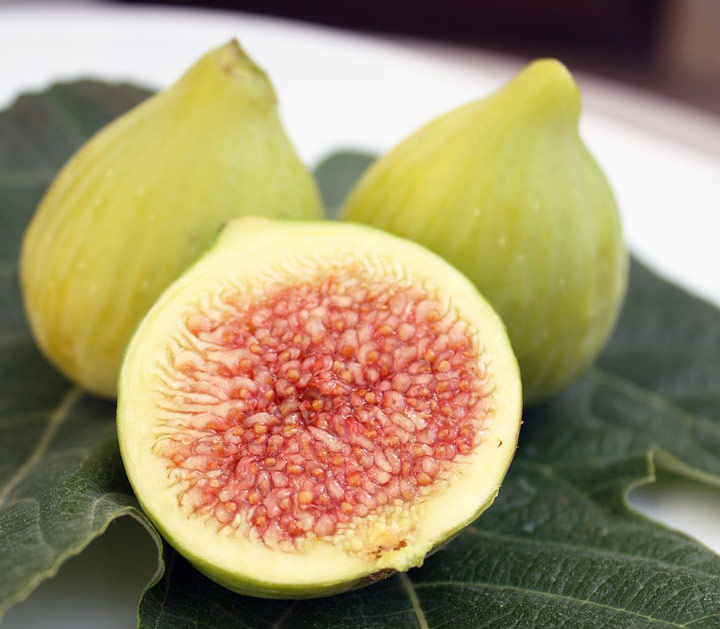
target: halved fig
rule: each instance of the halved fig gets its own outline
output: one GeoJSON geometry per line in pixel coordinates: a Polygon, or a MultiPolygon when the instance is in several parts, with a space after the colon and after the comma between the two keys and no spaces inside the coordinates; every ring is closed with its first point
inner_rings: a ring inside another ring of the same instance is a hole
{"type": "Polygon", "coordinates": [[[442,259],[418,245],[368,227],[330,222],[303,222],[247,218],[231,221],[214,247],[169,288],[149,312],[132,339],[120,374],[118,416],[120,446],[127,473],[143,508],[169,542],[205,574],[232,590],[255,596],[286,598],[319,596],[344,591],[421,564],[425,556],[477,517],[494,499],[514,453],[520,424],[522,394],[518,368],[502,322],[470,281],[442,259]]]}

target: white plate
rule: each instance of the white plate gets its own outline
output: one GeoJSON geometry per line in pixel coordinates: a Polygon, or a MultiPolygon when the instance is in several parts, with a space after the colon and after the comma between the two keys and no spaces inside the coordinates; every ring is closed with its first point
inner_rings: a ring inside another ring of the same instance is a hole
{"type": "MultiPolygon", "coordinates": [[[[50,82],[91,75],[111,80],[126,79],[157,88],[169,84],[204,51],[236,36],[251,55],[268,71],[280,97],[282,117],[301,156],[311,165],[332,149],[344,146],[381,152],[436,115],[484,95],[510,78],[526,61],[451,47],[359,36],[325,28],[245,15],[199,11],[82,6],[70,8],[0,8],[0,107],[9,104],[19,91],[44,89],[50,82]]],[[[582,130],[587,143],[606,171],[619,199],[628,241],[633,251],[660,271],[720,305],[720,122],[715,118],[617,86],[580,76],[585,102],[582,130]]],[[[29,599],[6,614],[6,627],[125,627],[133,624],[135,601],[153,568],[154,552],[144,532],[129,524],[114,524],[108,534],[62,568],[57,578],[42,585],[29,599]]],[[[632,503],[647,513],[689,533],[720,553],[720,491],[716,488],[661,482],[657,486],[633,492],[632,503]]]]}

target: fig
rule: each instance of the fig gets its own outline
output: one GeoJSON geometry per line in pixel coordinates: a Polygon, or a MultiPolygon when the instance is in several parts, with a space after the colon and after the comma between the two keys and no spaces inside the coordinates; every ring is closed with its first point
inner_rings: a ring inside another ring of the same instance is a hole
{"type": "Polygon", "coordinates": [[[248,217],[230,222],[213,248],[166,290],[141,323],[131,341],[120,373],[117,421],[120,447],[128,477],[144,510],[167,540],[202,572],[231,590],[260,597],[303,598],[342,592],[421,564],[425,556],[478,516],[493,501],[516,448],[522,403],[519,371],[501,320],[468,280],[445,261],[416,244],[368,227],[330,221],[285,221],[248,217]]]}
{"type": "Polygon", "coordinates": [[[616,201],[605,176],[581,140],[578,127],[581,106],[579,90],[566,68],[554,59],[534,61],[498,92],[451,112],[429,123],[373,164],[348,195],[342,214],[343,219],[366,223],[416,241],[435,251],[468,276],[496,309],[506,325],[522,373],[525,402],[530,404],[559,390],[589,366],[603,348],[613,328],[625,294],[628,263],[616,201]]]}
{"type": "Polygon", "coordinates": [[[41,350],[64,374],[90,392],[114,398],[121,356],[136,325],[164,288],[208,247],[222,224],[234,217],[250,214],[306,218],[322,216],[316,185],[289,142],[278,116],[274,91],[267,77],[242,50],[235,40],[203,56],[173,86],[153,96],[107,126],[86,142],[63,168],[44,197],[24,237],[20,264],[21,286],[31,328],[41,350]]]}

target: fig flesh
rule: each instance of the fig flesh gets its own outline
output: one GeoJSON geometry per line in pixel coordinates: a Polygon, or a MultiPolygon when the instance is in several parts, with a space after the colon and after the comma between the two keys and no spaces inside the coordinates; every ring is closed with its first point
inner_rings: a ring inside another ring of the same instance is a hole
{"type": "Polygon", "coordinates": [[[327,221],[281,221],[247,217],[230,222],[213,248],[166,290],[141,323],[128,348],[119,381],[118,434],[124,465],[140,503],[166,539],[206,575],[234,591],[262,597],[304,598],[341,592],[421,564],[425,556],[478,516],[494,500],[516,447],[522,403],[519,371],[502,322],[469,281],[445,261],[416,244],[368,227],[327,221]]]}
{"type": "Polygon", "coordinates": [[[121,355],[135,327],[163,289],[208,247],[221,225],[233,217],[251,214],[305,218],[322,216],[315,182],[297,156],[278,119],[275,94],[266,76],[234,41],[203,56],[174,86],[153,96],[97,133],[66,164],[44,197],[24,237],[20,265],[24,301],[33,333],[42,351],[64,374],[91,392],[114,398],[121,355]]]}
{"type": "Polygon", "coordinates": [[[589,366],[603,348],[613,328],[624,297],[627,280],[627,260],[618,211],[609,183],[578,135],[581,95],[567,68],[553,59],[533,62],[497,93],[444,115],[425,126],[372,165],[347,198],[342,215],[345,220],[364,222],[423,244],[464,272],[496,309],[506,324],[521,369],[526,403],[542,399],[560,389],[589,366]]]}

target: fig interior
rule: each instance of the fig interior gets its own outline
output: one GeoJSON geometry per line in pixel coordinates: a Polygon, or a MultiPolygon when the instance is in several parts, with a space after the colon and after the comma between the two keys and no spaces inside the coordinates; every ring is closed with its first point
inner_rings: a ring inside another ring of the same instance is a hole
{"type": "Polygon", "coordinates": [[[328,538],[350,552],[378,553],[405,546],[417,506],[452,475],[485,436],[483,422],[489,401],[486,377],[465,322],[454,311],[417,286],[368,277],[361,267],[346,267],[299,284],[278,285],[256,300],[227,287],[214,301],[185,314],[183,330],[167,349],[161,366],[161,390],[164,400],[154,451],[165,459],[182,511],[230,534],[241,534],[269,546],[290,550],[309,539],[328,538]],[[383,538],[373,538],[374,524],[382,522],[383,538]]]}

